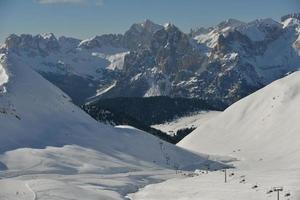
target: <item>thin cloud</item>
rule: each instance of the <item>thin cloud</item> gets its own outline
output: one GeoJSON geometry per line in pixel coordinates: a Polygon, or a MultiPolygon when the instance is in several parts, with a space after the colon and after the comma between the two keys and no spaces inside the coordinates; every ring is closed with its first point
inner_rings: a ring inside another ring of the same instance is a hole
{"type": "Polygon", "coordinates": [[[95,5],[100,6],[102,6],[104,4],[104,0],[96,0],[95,3],[95,5]]]}
{"type": "Polygon", "coordinates": [[[43,4],[89,4],[98,6],[102,6],[104,2],[103,1],[105,0],[37,0],[38,3],[43,4]]]}

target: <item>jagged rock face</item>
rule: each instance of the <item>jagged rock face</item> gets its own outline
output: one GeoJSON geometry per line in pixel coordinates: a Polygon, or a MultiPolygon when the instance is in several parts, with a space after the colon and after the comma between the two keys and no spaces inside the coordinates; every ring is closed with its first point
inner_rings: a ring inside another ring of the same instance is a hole
{"type": "Polygon", "coordinates": [[[18,36],[14,34],[10,35],[5,41],[5,44],[8,49],[16,49],[19,45],[21,41],[21,38],[18,36]]]}
{"type": "Polygon", "coordinates": [[[97,36],[91,39],[82,41],[79,45],[80,48],[92,49],[95,48],[112,47],[117,48],[122,48],[124,47],[123,36],[119,34],[104,34],[106,35],[98,36],[97,36]]]}
{"type": "Polygon", "coordinates": [[[299,36],[299,25],[294,25],[288,27],[271,19],[262,19],[247,23],[241,22],[237,20],[230,19],[221,23],[215,27],[205,28],[199,29],[188,34],[184,34],[177,28],[171,25],[167,26],[163,29],[156,31],[152,38],[150,49],[135,51],[126,56],[124,66],[124,77],[116,86],[112,91],[108,91],[104,96],[141,95],[147,96],[152,95],[163,95],[187,97],[194,97],[206,99],[210,99],[213,101],[220,101],[228,105],[253,92],[271,82],[282,77],[287,73],[297,70],[300,63],[298,38],[299,36]],[[138,90],[138,84],[144,85],[138,90]],[[131,93],[131,88],[138,92],[131,93]],[[199,38],[197,34],[201,35],[199,38]]]}
{"type": "Polygon", "coordinates": [[[124,44],[128,49],[132,50],[149,48],[153,35],[159,30],[163,29],[163,26],[159,25],[156,24],[149,20],[144,21],[146,22],[141,23],[133,24],[128,31],[125,32],[124,37],[124,44]]]}
{"type": "Polygon", "coordinates": [[[221,35],[219,36],[217,44],[214,50],[214,54],[223,55],[225,55],[236,50],[239,50],[239,52],[245,51],[242,53],[248,54],[256,51],[256,49],[254,49],[254,45],[249,38],[238,31],[234,30],[230,32],[226,35],[227,36],[221,35]]]}
{"type": "Polygon", "coordinates": [[[19,36],[13,34],[7,38],[4,45],[0,49],[0,53],[9,54],[15,60],[29,66],[41,74],[45,78],[57,86],[69,95],[76,104],[84,104],[88,98],[97,95],[98,91],[112,84],[118,76],[117,70],[113,70],[113,66],[118,66],[122,61],[122,55],[124,58],[126,50],[121,47],[118,48],[119,43],[115,41],[120,37],[116,35],[107,35],[91,41],[81,42],[81,40],[65,37],[61,37],[58,39],[52,34],[40,34],[35,36],[23,34],[19,36]],[[93,46],[93,42],[97,39],[99,39],[99,44],[93,46]]]}
{"type": "Polygon", "coordinates": [[[246,24],[247,23],[234,19],[230,19],[223,21],[218,24],[217,26],[213,27],[206,28],[202,27],[196,29],[192,29],[190,35],[191,37],[195,37],[200,35],[203,34],[207,34],[211,32],[211,31],[224,32],[229,31],[233,29],[241,26],[246,24]]]}
{"type": "Polygon", "coordinates": [[[81,40],[73,38],[62,36],[58,38],[58,40],[62,51],[66,52],[69,51],[74,51],[77,47],[81,41],[81,40]]]}
{"type": "Polygon", "coordinates": [[[281,17],[281,21],[283,22],[287,20],[288,19],[296,19],[300,20],[300,13],[291,13],[293,14],[289,14],[281,17]]]}
{"type": "Polygon", "coordinates": [[[169,24],[163,26],[155,24],[149,20],[132,25],[124,35],[118,34],[108,34],[81,41],[71,38],[62,37],[57,40],[53,34],[47,34],[34,36],[28,35],[12,35],[7,38],[5,47],[0,49],[1,53],[14,53],[25,63],[32,66],[49,80],[60,87],[67,93],[81,102],[94,94],[98,97],[132,97],[155,96],[190,97],[206,99],[228,105],[251,93],[275,80],[284,76],[288,73],[297,70],[300,64],[300,23],[299,14],[283,16],[281,24],[271,19],[261,19],[246,23],[232,19],[224,21],[214,27],[196,29],[187,34],[179,30],[176,26],[169,24]],[[87,92],[76,92],[75,86],[81,90],[85,88],[87,92]],[[79,81],[83,84],[74,84],[74,81],[79,81]]]}
{"type": "Polygon", "coordinates": [[[25,51],[29,54],[33,55],[33,56],[40,53],[44,55],[44,56],[48,55],[49,52],[54,52],[59,50],[60,48],[59,42],[53,34],[44,34],[35,36],[24,34],[18,36],[14,34],[8,37],[5,42],[6,47],[11,50],[16,51],[16,52],[25,51]]]}
{"type": "Polygon", "coordinates": [[[203,56],[193,47],[188,36],[182,32],[176,27],[173,25],[168,25],[166,28],[158,31],[154,34],[154,37],[151,43],[151,51],[155,56],[155,60],[157,68],[165,74],[169,75],[178,72],[182,70],[189,70],[194,71],[201,66],[203,56]]]}
{"type": "Polygon", "coordinates": [[[143,51],[131,53],[125,57],[124,70],[125,77],[116,86],[116,87],[103,96],[108,97],[117,96],[121,94],[128,96],[153,96],[166,95],[180,97],[193,97],[216,100],[217,101],[221,100],[229,104],[241,98],[249,93],[262,86],[258,83],[251,85],[247,85],[242,75],[252,73],[255,79],[260,79],[251,65],[243,65],[239,71],[228,70],[227,64],[238,64],[238,55],[229,59],[221,59],[228,57],[233,50],[233,46],[239,45],[241,49],[246,49],[253,50],[252,44],[249,38],[243,35],[239,31],[234,31],[227,35],[219,38],[218,44],[211,56],[207,57],[196,48],[188,35],[183,33],[173,25],[169,25],[163,29],[156,32],[151,43],[151,48],[143,51]],[[137,90],[138,85],[142,85],[141,90],[137,90]],[[134,90],[136,92],[123,92],[122,91],[130,91],[134,90]],[[220,75],[223,70],[224,74],[220,75]]]}
{"type": "Polygon", "coordinates": [[[162,73],[166,75],[170,75],[178,72],[184,70],[196,71],[203,62],[204,56],[200,54],[198,50],[194,48],[188,36],[182,32],[176,27],[174,25],[170,25],[170,27],[167,27],[156,32],[153,36],[149,49],[140,49],[137,51],[135,51],[126,56],[124,65],[125,73],[131,75],[131,71],[135,71],[142,72],[154,68],[156,72],[162,73]]]}
{"type": "Polygon", "coordinates": [[[273,20],[274,19],[258,19],[246,24],[236,27],[237,30],[248,37],[253,41],[255,42],[264,41],[268,41],[276,39],[277,36],[281,34],[282,28],[282,24],[273,20]]]}
{"type": "Polygon", "coordinates": [[[175,96],[172,91],[173,89],[172,84],[178,83],[192,76],[205,65],[207,58],[199,52],[197,48],[194,47],[188,35],[181,32],[175,25],[169,25],[155,32],[150,43],[149,48],[139,47],[137,51],[132,52],[125,57],[123,76],[122,80],[119,80],[117,85],[112,90],[102,96],[109,97],[121,95],[126,96],[175,96]],[[126,92],[122,92],[122,90],[126,90],[126,92]]]}
{"type": "Polygon", "coordinates": [[[133,24],[128,31],[126,31],[124,35],[118,34],[106,34],[101,36],[97,36],[91,39],[85,40],[80,43],[79,47],[82,48],[90,49],[94,48],[111,47],[128,49],[134,51],[138,49],[144,49],[149,48],[154,34],[159,30],[163,29],[163,26],[156,24],[149,20],[146,20],[145,22],[133,24]]]}

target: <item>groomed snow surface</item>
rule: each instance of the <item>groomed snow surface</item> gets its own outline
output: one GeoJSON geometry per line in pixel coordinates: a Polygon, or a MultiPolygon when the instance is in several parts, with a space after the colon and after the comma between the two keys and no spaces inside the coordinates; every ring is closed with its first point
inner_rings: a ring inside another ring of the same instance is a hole
{"type": "Polygon", "coordinates": [[[218,172],[201,173],[195,177],[169,180],[159,184],[148,186],[137,193],[130,195],[131,199],[136,200],[151,200],[158,199],[169,200],[173,199],[182,200],[204,199],[215,200],[228,200],[239,199],[246,200],[269,199],[277,199],[277,193],[271,190],[274,187],[283,187],[283,192],[280,193],[280,199],[289,199],[300,200],[300,128],[299,124],[300,114],[300,72],[296,72],[283,79],[276,81],[259,91],[234,104],[222,113],[209,120],[200,126],[193,132],[181,141],[178,146],[182,147],[195,152],[199,152],[214,155],[215,158],[229,156],[233,158],[231,163],[236,167],[228,170],[228,181],[226,184],[224,172],[216,171],[218,172]]]}
{"type": "Polygon", "coordinates": [[[208,156],[196,154],[167,143],[149,134],[131,127],[123,126],[115,128],[98,123],[79,108],[73,104],[68,96],[47,81],[39,74],[12,55],[1,56],[1,68],[5,69],[5,74],[9,75],[9,79],[5,84],[7,92],[0,95],[0,200],[14,200],[18,199],[25,200],[79,200],[86,199],[91,200],[98,199],[113,200],[124,199],[127,194],[134,192],[145,185],[158,182],[176,176],[175,169],[186,169],[203,168],[208,164],[218,168],[224,167],[223,164],[208,160],[208,156]]]}

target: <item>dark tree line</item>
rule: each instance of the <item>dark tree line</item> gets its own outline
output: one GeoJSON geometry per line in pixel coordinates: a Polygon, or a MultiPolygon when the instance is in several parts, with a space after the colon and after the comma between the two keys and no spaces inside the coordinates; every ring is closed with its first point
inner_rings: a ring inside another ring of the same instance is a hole
{"type": "Polygon", "coordinates": [[[114,125],[128,125],[132,126],[156,136],[166,141],[174,144],[178,142],[196,128],[187,128],[179,130],[172,136],[168,135],[162,131],[152,128],[151,125],[158,124],[173,120],[173,119],[187,115],[193,112],[208,110],[220,110],[211,105],[206,101],[198,99],[177,98],[163,97],[157,97],[141,98],[137,97],[127,98],[121,98],[101,99],[91,103],[82,106],[85,111],[95,119],[98,121],[114,125]]]}

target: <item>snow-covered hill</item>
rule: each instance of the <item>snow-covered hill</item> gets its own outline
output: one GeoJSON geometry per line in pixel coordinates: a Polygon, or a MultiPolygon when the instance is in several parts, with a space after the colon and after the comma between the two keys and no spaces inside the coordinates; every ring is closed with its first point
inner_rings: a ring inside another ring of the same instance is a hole
{"type": "Polygon", "coordinates": [[[239,161],[235,163],[238,169],[248,174],[253,184],[256,182],[266,187],[277,186],[281,186],[285,187],[286,191],[293,190],[294,199],[300,198],[300,190],[299,186],[300,180],[300,172],[299,168],[300,164],[300,134],[299,136],[300,127],[298,122],[300,115],[299,105],[300,99],[300,72],[295,72],[287,77],[276,81],[246,98],[241,100],[230,107],[221,114],[216,117],[197,129],[178,144],[182,147],[194,151],[220,155],[229,155],[238,159],[239,161]]]}
{"type": "Polygon", "coordinates": [[[169,174],[176,168],[192,168],[196,166],[203,166],[206,162],[215,163],[216,167],[222,165],[207,160],[207,156],[203,157],[162,141],[157,138],[146,133],[130,127],[121,127],[115,128],[98,123],[71,102],[70,98],[64,93],[46,80],[25,63],[23,63],[12,54],[6,55],[1,53],[1,88],[6,88],[4,92],[0,92],[0,182],[1,188],[0,197],[6,199],[63,199],[67,198],[80,199],[84,196],[90,199],[121,199],[127,192],[135,190],[146,183],[163,179],[163,176],[159,178],[149,177],[150,175],[158,173],[169,174]]]}
{"type": "Polygon", "coordinates": [[[300,127],[297,122],[300,115],[299,105],[300,99],[300,72],[295,72],[287,77],[274,82],[261,90],[238,102],[227,109],[224,112],[197,129],[183,140],[179,145],[188,149],[195,151],[213,154],[218,154],[235,155],[238,149],[243,158],[253,161],[253,163],[249,162],[250,165],[254,164],[261,159],[268,163],[270,168],[274,168],[273,164],[276,163],[276,168],[291,169],[295,169],[299,165],[300,159],[298,156],[300,153],[300,135],[298,134],[300,127]]]}
{"type": "MultiPolygon", "coordinates": [[[[12,57],[8,57],[1,55],[1,62],[6,74],[9,74],[9,81],[1,87],[6,86],[6,93],[2,93],[0,98],[1,112],[1,146],[0,151],[4,152],[8,150],[25,147],[38,148],[43,148],[47,146],[60,146],[72,144],[76,144],[86,147],[104,150],[106,149],[115,156],[115,152],[110,151],[115,148],[115,151],[126,152],[138,157],[143,160],[145,159],[150,162],[155,161],[155,154],[159,152],[161,148],[150,148],[144,153],[135,150],[148,145],[156,145],[160,146],[160,140],[139,131],[130,130],[126,131],[109,127],[95,121],[83,111],[73,104],[68,96],[44,79],[38,74],[24,64],[19,62],[12,57]],[[135,138],[135,142],[129,140],[135,138]],[[149,151],[149,149],[153,149],[154,152],[149,151]],[[128,144],[132,142],[132,146],[128,144]],[[147,156],[148,152],[150,157],[147,156]]],[[[174,150],[174,156],[177,148],[170,145],[170,148],[174,150]]],[[[184,164],[189,162],[180,162],[184,164]]]]}
{"type": "Polygon", "coordinates": [[[300,134],[299,136],[300,128],[299,122],[300,112],[300,72],[296,72],[288,76],[272,83],[264,88],[234,104],[224,111],[200,126],[193,132],[181,141],[178,145],[194,152],[203,152],[211,155],[220,156],[228,156],[232,158],[231,162],[236,168],[227,170],[227,183],[224,183],[224,172],[201,173],[192,178],[170,180],[159,184],[146,187],[145,189],[131,196],[133,200],[164,199],[164,200],[179,199],[222,199],[226,200],[239,199],[247,200],[258,199],[277,199],[277,193],[271,188],[276,187],[283,187],[283,191],[280,194],[280,199],[289,199],[298,200],[300,197],[300,134]]]}

